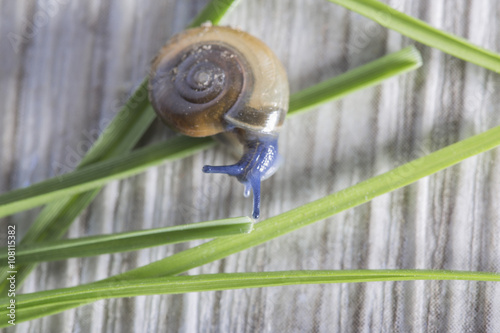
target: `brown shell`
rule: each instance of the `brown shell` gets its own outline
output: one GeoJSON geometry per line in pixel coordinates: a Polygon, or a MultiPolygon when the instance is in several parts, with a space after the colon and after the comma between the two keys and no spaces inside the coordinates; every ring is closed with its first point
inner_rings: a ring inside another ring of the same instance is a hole
{"type": "Polygon", "coordinates": [[[227,27],[212,26],[189,29],[173,37],[161,50],[153,62],[149,86],[151,103],[159,116],[166,124],[187,135],[198,137],[212,135],[237,128],[259,134],[277,134],[284,120],[288,109],[289,89],[285,70],[273,52],[261,41],[245,32],[227,27]]]}

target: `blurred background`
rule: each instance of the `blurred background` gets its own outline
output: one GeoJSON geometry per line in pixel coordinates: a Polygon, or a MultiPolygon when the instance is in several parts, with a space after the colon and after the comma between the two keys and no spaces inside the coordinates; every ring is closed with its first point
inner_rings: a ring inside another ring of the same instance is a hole
{"type": "MultiPolygon", "coordinates": [[[[262,220],[340,190],[500,124],[500,75],[412,41],[340,6],[321,0],[242,1],[220,23],[243,29],[264,41],[283,60],[293,93],[412,44],[423,54],[423,67],[286,121],[279,140],[284,162],[280,170],[262,184],[262,220]]],[[[74,169],[81,158],[147,74],[153,56],[172,35],[184,29],[209,1],[37,0],[0,0],[0,193],[23,187],[74,169]]],[[[500,332],[500,284],[449,280],[294,286],[107,300],[9,328],[5,332],[335,332],[500,332]]],[[[499,272],[500,264],[500,150],[494,149],[370,202],[264,244],[190,271],[189,274],[314,269],[444,269],[499,272]]],[[[243,198],[243,186],[230,176],[202,174],[202,166],[234,163],[233,158],[222,145],[184,159],[152,168],[137,176],[108,184],[68,231],[68,238],[176,225],[251,214],[252,200],[243,198]]],[[[466,0],[394,0],[385,2],[403,12],[495,52],[500,52],[500,2],[493,0],[472,1],[466,0]]],[[[101,279],[137,267],[197,245],[199,241],[132,252],[41,264],[21,288],[23,293],[76,285],[101,279]]],[[[20,237],[36,218],[39,208],[2,219],[1,227],[15,223],[20,237]]],[[[170,138],[176,134],[156,120],[139,145],[170,138]]]]}

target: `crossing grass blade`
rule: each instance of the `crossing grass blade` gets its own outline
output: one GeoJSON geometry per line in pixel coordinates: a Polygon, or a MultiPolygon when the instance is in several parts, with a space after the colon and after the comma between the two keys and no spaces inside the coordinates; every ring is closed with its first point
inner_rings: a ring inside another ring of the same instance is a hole
{"type": "Polygon", "coordinates": [[[500,74],[500,54],[495,53],[475,45],[464,39],[435,28],[428,24],[420,20],[400,12],[393,8],[377,0],[328,0],[331,2],[342,6],[348,9],[358,13],[378,23],[383,26],[400,33],[419,42],[442,51],[456,57],[483,67],[500,74]]]}
{"type": "MultiPolygon", "coordinates": [[[[250,232],[253,227],[253,221],[248,217],[239,217],[226,219],[160,228],[86,237],[51,241],[16,247],[16,256],[15,260],[17,264],[62,260],[70,258],[95,256],[103,254],[132,251],[161,245],[181,243],[192,240],[213,238],[250,232]]],[[[8,252],[7,247],[0,250],[0,259],[7,263],[8,252]]]]}
{"type": "MultiPolygon", "coordinates": [[[[125,178],[143,171],[148,168],[166,161],[181,158],[210,147],[216,143],[210,138],[191,138],[183,136],[133,151],[129,153],[99,161],[74,171],[33,185],[29,187],[16,190],[0,195],[0,217],[34,207],[54,200],[72,196],[72,195],[100,187],[110,181],[125,178]]],[[[421,58],[419,52],[411,46],[381,58],[291,95],[289,116],[299,114],[319,105],[342,97],[348,94],[379,83],[385,79],[396,76],[417,68],[421,66],[421,58]]]]}
{"type": "MultiPolygon", "coordinates": [[[[293,284],[367,282],[373,281],[446,280],[500,281],[500,274],[476,272],[403,270],[357,271],[306,271],[222,274],[191,276],[172,276],[265,242],[345,210],[367,202],[376,197],[402,187],[475,155],[500,145],[500,127],[496,127],[464,140],[346,189],[256,224],[253,233],[220,238],[161,260],[107,279],[80,286],[15,296],[18,307],[18,321],[24,321],[55,313],[104,298],[125,297],[163,293],[164,294],[286,285],[293,284]]],[[[411,38],[460,58],[500,73],[500,56],[471,44],[465,40],[438,30],[421,21],[399,12],[380,2],[373,0],[330,0],[368,17],[411,38]]],[[[146,100],[138,98],[145,92],[145,80],[140,88],[122,111],[127,121],[110,126],[113,130],[99,139],[95,146],[82,161],[81,170],[96,162],[120,156],[132,148],[155,117],[146,100]],[[118,135],[126,129],[133,132],[124,136],[118,135]]],[[[31,228],[22,244],[60,237],[80,211],[88,205],[100,189],[98,188],[47,206],[52,208],[42,211],[38,224],[31,228]],[[53,222],[60,218],[64,221],[59,224],[53,222]]],[[[341,86],[335,81],[293,95],[290,102],[291,114],[297,114],[320,103],[342,96],[356,89],[356,84],[360,85],[362,72],[355,75],[351,72],[354,78],[350,86],[341,86]],[[336,85],[336,96],[331,96],[328,91],[336,85]]],[[[208,20],[204,15],[221,15],[237,1],[220,0],[211,2],[201,16],[195,19],[195,25],[208,20]]],[[[19,266],[18,281],[25,277],[34,264],[19,266]]],[[[0,315],[6,317],[9,299],[3,297],[0,301],[0,315]]],[[[385,78],[382,73],[372,73],[367,85],[376,83],[385,78]]],[[[420,63],[420,57],[417,63],[408,63],[404,71],[417,67],[420,63]]],[[[4,271],[0,276],[5,287],[8,282],[4,271]]]]}
{"type": "Polygon", "coordinates": [[[46,180],[28,187],[16,190],[0,195],[0,217],[37,206],[55,200],[60,199],[100,187],[113,180],[122,179],[141,172],[152,166],[168,161],[182,158],[215,145],[215,141],[209,138],[192,138],[184,136],[178,136],[166,141],[151,145],[125,154],[100,161],[66,174],[46,180]]]}
{"type": "MultiPolygon", "coordinates": [[[[95,162],[118,156],[131,150],[146,131],[157,116],[149,106],[146,77],[129,99],[84,157],[77,168],[85,167],[95,162]]],[[[71,224],[99,193],[101,188],[97,188],[82,193],[59,199],[45,206],[24,236],[20,244],[28,244],[41,241],[61,238],[66,232],[71,224]]],[[[238,0],[211,0],[205,8],[193,21],[189,26],[194,26],[202,22],[210,21],[217,25],[229,9],[239,2],[238,0]]],[[[18,287],[35,266],[34,263],[17,267],[17,281],[18,287]]],[[[5,292],[7,288],[7,271],[6,267],[0,267],[0,292],[5,292]]]]}
{"type": "Polygon", "coordinates": [[[365,203],[376,197],[408,185],[416,181],[460,162],[465,159],[494,148],[500,145],[500,125],[487,131],[456,143],[400,166],[387,172],[361,182],[355,185],[312,202],[270,218],[255,224],[253,231],[249,234],[232,236],[214,240],[184,251],[142,267],[137,268],[111,278],[115,280],[147,278],[178,274],[238,252],[258,245],[348,209],[365,203]]]}
{"type": "MultiPolygon", "coordinates": [[[[349,283],[391,281],[444,280],[489,281],[500,282],[500,274],[495,273],[455,271],[417,270],[324,270],[318,271],[305,270],[301,271],[282,271],[251,273],[234,273],[208,274],[192,276],[177,276],[103,283],[98,284],[92,283],[68,288],[64,288],[16,296],[16,322],[21,322],[60,312],[77,306],[103,299],[123,297],[132,297],[144,295],[171,294],[225,290],[311,284],[349,283]]],[[[1,298],[0,303],[0,315],[5,319],[9,312],[9,298],[1,298]]],[[[9,325],[6,320],[0,322],[0,327],[9,325]]]]}
{"type": "Polygon", "coordinates": [[[289,115],[299,114],[324,103],[344,97],[346,95],[370,86],[376,85],[382,81],[418,68],[422,65],[422,60],[419,52],[414,46],[410,46],[403,49],[380,58],[364,65],[360,66],[340,75],[324,81],[318,84],[291,95],[290,100],[289,115]]]}

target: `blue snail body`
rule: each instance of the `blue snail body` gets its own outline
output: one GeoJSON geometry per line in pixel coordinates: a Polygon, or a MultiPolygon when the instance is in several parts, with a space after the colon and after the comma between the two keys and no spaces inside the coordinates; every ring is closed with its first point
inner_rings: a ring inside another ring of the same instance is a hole
{"type": "Polygon", "coordinates": [[[241,158],[236,164],[224,166],[204,166],[202,170],[206,173],[221,173],[236,177],[245,187],[244,196],[248,197],[251,189],[253,192],[253,211],[252,215],[254,219],[258,219],[260,214],[260,190],[261,180],[270,176],[277,169],[279,160],[277,139],[267,139],[258,139],[246,142],[245,151],[241,158]]]}
{"type": "Polygon", "coordinates": [[[279,167],[278,135],[288,110],[289,89],[285,70],[273,52],[261,41],[245,32],[227,27],[215,27],[210,26],[187,30],[173,37],[162,49],[153,62],[149,86],[150,101],[161,120],[181,133],[191,136],[198,137],[229,133],[236,137],[243,147],[243,155],[236,164],[224,166],[203,166],[203,173],[220,173],[233,176],[245,186],[245,196],[249,195],[252,189],[254,200],[252,217],[256,220],[260,214],[260,182],[270,176],[279,167]]]}

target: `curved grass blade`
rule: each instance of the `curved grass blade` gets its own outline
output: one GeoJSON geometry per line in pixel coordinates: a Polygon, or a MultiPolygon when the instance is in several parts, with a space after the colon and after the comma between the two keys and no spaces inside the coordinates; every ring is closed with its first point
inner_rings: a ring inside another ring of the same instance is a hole
{"type": "MultiPolygon", "coordinates": [[[[92,283],[69,288],[65,288],[20,295],[16,296],[16,305],[18,309],[16,315],[16,321],[21,322],[60,312],[77,306],[103,299],[149,295],[212,291],[236,289],[269,287],[310,284],[348,283],[391,281],[444,280],[489,281],[500,282],[500,273],[453,271],[419,270],[350,270],[332,271],[322,270],[320,271],[284,271],[249,273],[229,273],[188,276],[177,276],[103,283],[92,283]]],[[[8,312],[9,298],[1,298],[0,303],[0,316],[5,318],[8,312]]],[[[2,321],[0,325],[8,325],[7,321],[2,321]]]]}
{"type": "Polygon", "coordinates": [[[324,103],[337,99],[361,89],[378,84],[382,81],[418,68],[422,65],[422,60],[419,51],[413,46],[409,46],[401,50],[385,56],[364,65],[360,66],[340,75],[324,81],[318,84],[291,95],[288,115],[295,115],[324,103]]]}
{"type": "MultiPolygon", "coordinates": [[[[131,150],[146,131],[156,117],[155,112],[149,107],[146,78],[105,130],[82,160],[77,169],[97,161],[120,155],[131,150]]],[[[100,187],[93,190],[58,200],[49,204],[42,210],[23,238],[20,244],[27,244],[41,241],[61,238],[78,215],[90,204],[100,191],[100,187]]],[[[199,22],[210,21],[214,24],[218,24],[227,11],[236,4],[239,0],[211,0],[203,10],[189,26],[193,26],[199,22]]],[[[22,282],[35,266],[32,264],[17,267],[17,283],[19,287],[22,282]]],[[[6,267],[0,267],[0,292],[5,292],[7,288],[7,271],[6,267]]]]}
{"type": "MultiPolygon", "coordinates": [[[[88,257],[111,253],[132,251],[161,245],[174,244],[191,240],[213,238],[250,232],[253,227],[253,221],[248,217],[238,217],[176,226],[103,235],[85,237],[74,239],[67,239],[38,243],[16,247],[16,263],[21,264],[45,261],[54,261],[77,257],[88,257]]],[[[2,248],[0,252],[0,260],[7,262],[7,248],[2,248]]]]}
{"type": "Polygon", "coordinates": [[[379,1],[373,0],[328,0],[360,14],[374,21],[383,26],[400,33],[419,42],[442,51],[456,57],[491,70],[500,74],[500,55],[475,45],[464,39],[437,29],[422,21],[408,15],[404,14],[385,4],[379,1]]]}
{"type": "Polygon", "coordinates": [[[113,180],[122,179],[141,172],[150,167],[171,160],[182,158],[215,145],[215,141],[209,138],[192,138],[184,136],[179,136],[166,141],[151,145],[120,156],[100,161],[66,174],[46,180],[28,187],[9,192],[0,196],[0,217],[37,206],[57,199],[66,197],[100,187],[113,180]]]}
{"type": "Polygon", "coordinates": [[[212,1],[206,5],[204,9],[195,17],[188,27],[195,27],[199,26],[208,21],[215,25],[219,24],[220,20],[226,15],[235,7],[239,4],[240,0],[215,0],[217,1],[212,1]]]}
{"type": "Polygon", "coordinates": [[[387,172],[315,201],[255,224],[254,229],[250,234],[233,236],[214,240],[184,251],[142,267],[137,268],[101,281],[146,278],[168,275],[175,275],[260,244],[313,223],[324,219],[340,212],[367,202],[378,196],[403,187],[432,174],[458,163],[467,158],[497,147],[500,143],[500,125],[483,133],[476,135],[412,161],[387,172]]]}
{"type": "MultiPolygon", "coordinates": [[[[139,268],[99,281],[92,283],[93,287],[103,284],[103,291],[108,283],[115,286],[131,281],[136,285],[142,280],[167,275],[174,275],[219,259],[269,240],[305,226],[344,210],[364,203],[377,196],[407,185],[419,179],[457,163],[466,158],[493,148],[500,145],[500,126],[480,134],[454,144],[396,168],[379,176],[370,179],[346,189],[256,224],[252,234],[226,237],[222,240],[218,239],[139,268]]],[[[73,299],[63,304],[47,307],[53,313],[85,304],[90,301],[77,301],[73,299]]],[[[395,280],[394,276],[388,276],[386,280],[395,280]]],[[[440,276],[436,279],[446,279],[446,276],[440,276]]]]}
{"type": "MultiPolygon", "coordinates": [[[[110,181],[124,178],[139,173],[152,166],[160,164],[167,160],[181,158],[207,148],[214,144],[214,140],[207,138],[190,138],[183,136],[133,151],[128,154],[108,159],[60,176],[33,185],[29,187],[16,190],[0,195],[0,217],[8,215],[46,203],[54,200],[99,187],[110,181]]],[[[342,97],[353,92],[379,83],[383,80],[417,68],[421,66],[421,58],[419,52],[411,46],[397,52],[387,55],[369,63],[291,95],[289,115],[295,115],[319,105],[342,97]]]]}

